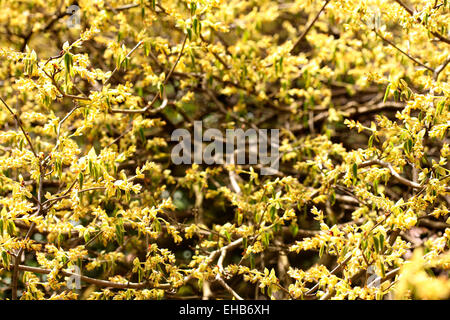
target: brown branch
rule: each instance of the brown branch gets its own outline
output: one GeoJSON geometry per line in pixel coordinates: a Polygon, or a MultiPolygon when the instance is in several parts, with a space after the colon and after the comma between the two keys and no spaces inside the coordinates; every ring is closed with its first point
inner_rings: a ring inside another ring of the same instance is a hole
{"type": "Polygon", "coordinates": [[[62,90],[56,81],[55,76],[58,72],[53,74],[54,75],[49,75],[46,71],[42,69],[42,70],[47,76],[51,81],[63,98],[64,97],[69,98],[75,100],[79,100],[90,101],[91,99],[87,97],[68,94],[62,90]]]}
{"type": "MultiPolygon", "coordinates": [[[[407,11],[409,15],[414,16],[415,11],[403,2],[404,1],[398,0],[394,0],[407,11]]],[[[450,44],[450,39],[445,37],[439,33],[434,31],[430,31],[431,33],[432,34],[439,39],[439,40],[448,44],[450,44]]],[[[419,17],[416,18],[416,19],[419,23],[423,23],[422,19],[419,17]]]]}
{"type": "Polygon", "coordinates": [[[432,68],[427,66],[401,49],[396,45],[392,42],[384,37],[375,29],[372,30],[384,41],[400,52],[414,62],[419,65],[434,73],[436,71],[432,68]]]}
{"type": "Polygon", "coordinates": [[[144,41],[139,41],[136,45],[125,57],[115,68],[112,72],[110,76],[105,82],[103,85],[103,86],[107,85],[115,74],[120,68],[123,62],[131,56],[135,50],[136,50],[140,47],[143,42],[144,41]]]}
{"type": "Polygon", "coordinates": [[[222,250],[222,251],[217,263],[219,270],[216,276],[216,280],[230,293],[232,294],[232,296],[238,300],[243,300],[243,298],[236,293],[225,281],[222,276],[223,271],[223,262],[225,258],[227,253],[227,249],[222,250]]]}
{"type": "Polygon", "coordinates": [[[313,26],[316,22],[321,14],[325,9],[330,0],[326,0],[324,4],[320,10],[316,15],[314,18],[305,29],[296,41],[294,45],[291,50],[291,52],[292,54],[295,50],[300,44],[304,39],[313,26]]]}
{"type": "MultiPolygon", "coordinates": [[[[22,246],[19,250],[15,257],[13,273],[12,278],[12,300],[16,300],[17,298],[18,274],[21,257],[24,251],[25,247],[26,246],[22,246]]],[[[39,159],[39,169],[40,173],[39,178],[37,194],[37,208],[36,215],[42,214],[42,203],[41,205],[43,190],[43,183],[45,176],[45,169],[44,169],[41,161],[39,159]]],[[[36,226],[34,221],[30,226],[27,232],[25,237],[25,241],[30,238],[36,226]]]]}
{"type": "MultiPolygon", "coordinates": [[[[70,195],[69,194],[65,194],[51,199],[46,200],[43,204],[44,205],[50,205],[54,202],[60,200],[70,197],[70,195]]],[[[98,190],[102,190],[106,188],[107,187],[101,186],[97,186],[99,187],[93,187],[85,189],[79,190],[78,193],[82,193],[92,191],[98,190]]],[[[44,208],[48,209],[47,207],[44,208]]],[[[76,183],[76,180],[75,181],[76,183]]]]}
{"type": "MultiPolygon", "coordinates": [[[[350,260],[352,257],[352,253],[348,254],[347,258],[346,258],[333,269],[330,273],[330,275],[332,275],[336,273],[342,269],[350,260]]],[[[314,286],[305,293],[305,295],[312,295],[315,290],[319,288],[320,283],[318,281],[314,286]]]]}
{"type": "Polygon", "coordinates": [[[437,81],[440,74],[446,67],[450,62],[450,55],[440,66],[436,68],[433,75],[433,79],[436,81],[437,81]]]}
{"type": "MultiPolygon", "coordinates": [[[[145,282],[135,283],[131,282],[123,283],[119,283],[105,280],[97,279],[62,270],[61,269],[60,273],[65,276],[70,277],[79,277],[79,279],[85,282],[101,287],[108,287],[118,289],[142,289],[149,288],[167,290],[172,288],[172,285],[168,284],[162,284],[156,285],[149,282],[145,282]]],[[[52,270],[48,269],[23,265],[18,265],[18,269],[24,271],[43,274],[50,274],[52,270]]]]}
{"type": "MultiPolygon", "coordinates": [[[[53,146],[53,150],[56,150],[58,147],[60,143],[60,140],[59,140],[61,132],[62,124],[78,109],[82,107],[75,101],[74,100],[75,106],[75,107],[70,110],[59,123],[57,128],[56,143],[54,147],[53,146]]],[[[43,162],[45,163],[49,160],[50,156],[50,153],[43,162]]]]}
{"type": "MultiPolygon", "coordinates": [[[[140,113],[144,113],[148,111],[154,104],[158,99],[160,95],[159,94],[155,94],[155,95],[151,102],[147,104],[147,106],[141,109],[134,110],[130,109],[112,109],[111,112],[114,113],[124,113],[129,114],[140,113]]],[[[184,50],[186,42],[187,42],[188,35],[186,34],[183,41],[180,51],[175,62],[167,75],[164,80],[163,85],[166,85],[174,72],[174,71],[180,60],[184,50]]],[[[150,111],[154,113],[161,111],[165,107],[167,103],[167,99],[163,99],[165,100],[160,107],[155,110],[150,111]]]]}
{"type": "Polygon", "coordinates": [[[380,284],[394,277],[399,272],[400,268],[396,268],[386,273],[384,277],[378,277],[367,285],[370,287],[371,286],[373,287],[379,280],[379,284],[380,284]]]}
{"type": "MultiPolygon", "coordinates": [[[[13,267],[12,278],[12,285],[11,290],[12,288],[12,300],[17,300],[18,275],[20,264],[21,257],[23,253],[25,247],[21,247],[18,252],[15,256],[13,267]]],[[[37,223],[33,222],[30,226],[25,237],[25,240],[29,239],[37,223]]]]}
{"type": "MultiPolygon", "coordinates": [[[[213,55],[225,68],[226,69],[230,70],[232,68],[215,52],[213,51],[215,50],[211,50],[210,53],[214,54],[213,55]]],[[[201,36],[201,32],[199,35],[201,40],[208,45],[211,43],[207,41],[206,41],[202,35],[201,36]]]]}
{"type": "MultiPolygon", "coordinates": [[[[376,159],[373,160],[370,160],[362,163],[358,165],[358,168],[363,168],[374,165],[378,165],[388,169],[393,177],[399,182],[402,184],[415,189],[419,189],[423,186],[413,181],[407,179],[403,177],[398,174],[390,163],[386,162],[376,159]]],[[[450,187],[445,187],[446,192],[450,192],[450,187]]]]}
{"type": "Polygon", "coordinates": [[[27,141],[35,157],[38,158],[38,156],[35,150],[27,133],[23,127],[20,119],[16,114],[16,113],[12,111],[12,110],[1,96],[0,95],[0,99],[9,112],[12,114],[17,124],[21,130],[27,141]]]}
{"type": "MultiPolygon", "coordinates": [[[[345,113],[347,117],[356,116],[376,112],[387,109],[403,109],[405,104],[398,102],[390,102],[392,101],[383,102],[373,105],[366,106],[352,101],[346,105],[341,109],[337,111],[345,113]]],[[[312,122],[316,123],[327,119],[330,111],[325,111],[316,115],[312,118],[312,122]]],[[[303,131],[307,129],[307,127],[301,124],[292,127],[291,130],[294,133],[303,131]]]]}
{"type": "Polygon", "coordinates": [[[22,45],[20,49],[21,52],[23,52],[34,34],[37,33],[41,32],[45,32],[51,29],[56,22],[62,18],[70,14],[64,11],[57,14],[54,14],[53,17],[45,27],[39,30],[35,30],[35,31],[31,30],[26,34],[27,35],[21,36],[24,40],[22,45]]]}
{"type": "MultiPolygon", "coordinates": [[[[70,197],[70,194],[68,194],[74,186],[78,180],[74,180],[72,184],[70,185],[69,189],[65,191],[62,195],[51,199],[49,199],[43,202],[42,205],[47,211],[49,207],[45,207],[52,203],[52,202],[64,199],[70,197]]],[[[102,190],[106,189],[106,187],[104,186],[94,186],[96,187],[92,187],[84,189],[78,191],[78,193],[82,193],[91,191],[102,190]]],[[[134,176],[130,178],[126,181],[130,182],[134,181],[139,176],[134,176]]]]}
{"type": "Polygon", "coordinates": [[[444,230],[450,227],[450,224],[444,223],[446,222],[436,221],[430,220],[425,217],[421,217],[422,219],[419,218],[418,220],[418,224],[430,228],[440,230],[444,230]]]}

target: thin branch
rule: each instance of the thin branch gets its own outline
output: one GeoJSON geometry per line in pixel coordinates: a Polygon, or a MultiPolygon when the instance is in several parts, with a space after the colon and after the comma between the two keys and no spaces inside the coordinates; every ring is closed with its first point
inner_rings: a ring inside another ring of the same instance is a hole
{"type": "MultiPolygon", "coordinates": [[[[18,273],[20,269],[20,261],[25,247],[21,247],[15,257],[14,262],[12,276],[12,288],[11,286],[12,292],[12,300],[17,300],[17,296],[18,278],[18,273]]],[[[25,240],[29,239],[37,223],[33,222],[30,226],[25,237],[25,240]]]]}
{"type": "MultiPolygon", "coordinates": [[[[214,56],[225,68],[226,69],[230,70],[231,68],[214,50],[211,50],[210,53],[212,53],[214,56]]],[[[201,40],[208,45],[210,43],[204,39],[204,38],[200,33],[199,35],[201,40]]]]}
{"type": "MultiPolygon", "coordinates": [[[[155,94],[154,98],[152,99],[150,103],[147,104],[147,106],[141,109],[134,110],[130,109],[112,109],[111,112],[114,113],[122,113],[129,114],[140,113],[144,113],[148,111],[154,104],[158,99],[160,95],[159,94],[155,94]]],[[[183,41],[181,48],[176,60],[168,74],[167,74],[163,83],[163,85],[166,85],[174,72],[175,69],[179,62],[184,51],[185,45],[187,41],[188,35],[186,34],[183,41]]],[[[167,104],[167,99],[165,98],[162,104],[159,108],[155,109],[150,112],[154,113],[158,112],[165,108],[167,104]]]]}
{"type": "MultiPolygon", "coordinates": [[[[344,266],[349,262],[352,257],[352,255],[350,252],[347,257],[333,269],[330,273],[332,275],[338,272],[344,266]]],[[[307,295],[312,295],[315,290],[319,288],[320,283],[318,282],[310,289],[304,294],[307,295]]]]}
{"type": "Polygon", "coordinates": [[[318,19],[321,14],[325,9],[330,0],[326,0],[324,4],[320,10],[316,15],[314,18],[305,29],[296,41],[294,45],[291,50],[291,53],[296,49],[299,44],[303,41],[306,36],[318,19]]]}
{"type": "Polygon", "coordinates": [[[374,280],[368,284],[368,287],[373,287],[378,283],[380,284],[394,277],[400,270],[400,268],[396,268],[386,273],[384,277],[378,277],[374,280]]]}
{"type": "MultiPolygon", "coordinates": [[[[47,205],[45,208],[48,209],[48,205],[51,205],[53,202],[64,199],[70,197],[70,195],[69,194],[65,194],[51,199],[46,200],[43,204],[43,205],[47,205]]],[[[82,193],[92,191],[99,190],[103,190],[107,188],[103,186],[96,186],[98,187],[93,187],[85,189],[79,190],[78,193],[82,193]]],[[[75,181],[76,183],[76,180],[75,181]]]]}
{"type": "Polygon", "coordinates": [[[0,95],[0,99],[9,112],[12,114],[17,124],[21,130],[27,141],[35,157],[38,158],[38,156],[35,150],[27,133],[23,127],[20,119],[16,114],[16,113],[12,111],[12,110],[1,96],[0,95]]]}
{"type": "Polygon", "coordinates": [[[119,7],[114,8],[115,11],[122,11],[138,7],[141,5],[137,4],[128,4],[130,5],[126,5],[119,7]]]}
{"type": "MultiPolygon", "coordinates": [[[[345,113],[347,117],[356,116],[376,112],[387,109],[404,109],[404,103],[387,101],[378,103],[373,105],[359,104],[353,101],[337,111],[345,113]]],[[[326,120],[330,114],[328,110],[315,115],[311,120],[315,123],[326,120]]],[[[292,133],[304,131],[308,128],[302,124],[298,125],[291,128],[292,133]]]]}
{"type": "MultiPolygon", "coordinates": [[[[62,124],[78,109],[82,107],[75,101],[74,100],[75,106],[75,107],[70,110],[59,123],[57,128],[56,143],[54,147],[53,146],[53,150],[56,150],[58,147],[60,143],[60,136],[62,124]]],[[[45,163],[49,160],[50,156],[50,154],[45,158],[44,163],[45,163]]]]}
{"type": "Polygon", "coordinates": [[[375,29],[372,30],[384,41],[393,47],[411,60],[417,64],[421,66],[434,73],[436,71],[432,68],[427,66],[421,62],[404,51],[397,46],[392,42],[384,37],[375,29]]]}
{"type": "Polygon", "coordinates": [[[412,16],[414,15],[414,10],[408,6],[400,0],[394,0],[400,5],[412,16]]]}
{"type": "MultiPolygon", "coordinates": [[[[403,1],[399,0],[394,0],[407,11],[409,15],[414,16],[415,12],[415,10],[414,10],[404,3],[403,1]]],[[[432,35],[433,35],[439,39],[439,40],[448,44],[450,44],[450,39],[445,37],[439,33],[434,31],[430,31],[432,35]]],[[[419,17],[417,17],[416,20],[421,23],[423,23],[422,19],[419,17]]]]}
{"type": "Polygon", "coordinates": [[[63,98],[64,97],[69,98],[75,100],[79,100],[90,101],[91,99],[87,97],[68,94],[62,90],[56,81],[54,76],[58,73],[54,73],[53,75],[49,75],[43,68],[42,70],[47,76],[51,81],[63,98]]]}
{"type": "Polygon", "coordinates": [[[444,62],[444,63],[440,65],[440,66],[435,69],[433,76],[434,81],[437,81],[440,74],[447,66],[450,62],[450,55],[444,62]]]}
{"type": "MultiPolygon", "coordinates": [[[[99,287],[108,287],[118,289],[141,289],[150,288],[167,290],[173,287],[169,284],[162,284],[156,285],[148,282],[132,283],[134,282],[120,283],[110,281],[97,279],[62,270],[60,272],[63,276],[70,277],[76,277],[85,282],[95,285],[99,287]]],[[[18,269],[24,271],[43,274],[50,274],[52,270],[48,269],[23,265],[18,265],[18,269]]]]}
{"type": "Polygon", "coordinates": [[[79,180],[74,180],[68,189],[64,192],[62,196],[50,199],[47,200],[42,203],[42,205],[45,209],[43,210],[47,211],[52,204],[58,200],[65,198],[63,197],[68,197],[68,194],[72,189],[78,181],[79,180]],[[45,205],[49,204],[48,205],[48,206],[45,205]]]}
{"type": "Polygon", "coordinates": [[[120,68],[123,62],[131,56],[135,50],[136,50],[142,45],[143,41],[139,41],[136,45],[125,57],[115,68],[112,72],[109,78],[105,81],[104,86],[109,83],[112,78],[115,74],[120,68]]]}
{"type": "MultiPolygon", "coordinates": [[[[16,300],[17,298],[18,275],[19,269],[20,260],[26,246],[21,246],[15,258],[12,279],[12,300],[16,300]]],[[[43,206],[42,205],[43,184],[45,176],[45,171],[42,163],[39,159],[39,172],[40,172],[38,185],[37,196],[37,208],[36,215],[41,214],[43,206]]],[[[25,237],[25,241],[30,238],[36,226],[36,222],[32,222],[27,232],[25,237]]]]}
{"type": "Polygon", "coordinates": [[[222,277],[223,269],[223,262],[226,256],[227,252],[227,250],[222,250],[221,254],[218,260],[217,265],[219,269],[219,270],[216,276],[216,280],[230,293],[231,293],[233,297],[234,297],[238,300],[242,300],[244,299],[232,289],[225,281],[222,277]]]}
{"type": "MultiPolygon", "coordinates": [[[[52,202],[64,199],[70,197],[70,194],[68,194],[72,189],[75,184],[76,184],[77,180],[74,180],[68,190],[67,190],[60,196],[54,197],[56,198],[49,199],[43,202],[42,205],[47,210],[48,210],[48,206],[52,204],[52,202]]],[[[106,187],[104,186],[94,186],[96,187],[92,187],[84,189],[78,191],[78,193],[82,193],[91,191],[102,190],[106,189],[106,187]]],[[[126,181],[130,182],[134,181],[139,176],[135,176],[131,177],[126,181]]]]}
{"type": "MultiPolygon", "coordinates": [[[[390,163],[386,162],[376,159],[372,160],[370,160],[362,163],[358,165],[358,168],[362,168],[374,165],[378,165],[388,169],[393,177],[399,182],[402,184],[415,189],[419,189],[423,187],[422,185],[415,182],[407,179],[403,177],[398,174],[390,163]]],[[[450,192],[450,187],[445,187],[445,192],[450,192]]]]}

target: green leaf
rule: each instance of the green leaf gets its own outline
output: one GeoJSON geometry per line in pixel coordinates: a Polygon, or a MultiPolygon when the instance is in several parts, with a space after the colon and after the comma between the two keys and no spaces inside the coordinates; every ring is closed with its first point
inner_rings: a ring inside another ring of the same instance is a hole
{"type": "Polygon", "coordinates": [[[378,180],[374,180],[373,184],[375,195],[379,194],[378,193],[378,184],[379,184],[378,180]]]}
{"type": "Polygon", "coordinates": [[[195,2],[191,2],[190,5],[190,12],[191,16],[194,16],[196,12],[197,6],[195,2]]]}
{"type": "Polygon", "coordinates": [[[441,101],[437,104],[436,111],[436,115],[440,115],[442,113],[445,103],[443,99],[442,101],[441,101]]]}
{"type": "Polygon", "coordinates": [[[193,27],[194,33],[196,33],[197,35],[198,31],[198,25],[199,21],[198,23],[198,18],[194,18],[193,21],[193,27]]]}
{"type": "Polygon", "coordinates": [[[275,218],[276,209],[275,206],[271,206],[271,208],[269,210],[270,215],[272,222],[275,218]]]}
{"type": "Polygon", "coordinates": [[[380,248],[382,252],[384,249],[384,239],[385,241],[384,236],[383,234],[380,234],[379,239],[380,237],[379,243],[380,241],[380,248]]]}
{"type": "Polygon", "coordinates": [[[161,224],[159,220],[157,219],[156,218],[153,222],[153,227],[154,231],[159,232],[163,229],[161,229],[161,224]]]}
{"type": "Polygon", "coordinates": [[[66,52],[64,56],[64,63],[66,71],[66,74],[70,74],[71,69],[72,69],[73,64],[73,60],[72,55],[68,52],[66,52]]]}
{"type": "Polygon", "coordinates": [[[240,212],[238,212],[237,215],[237,224],[240,225],[242,224],[243,216],[244,215],[240,212]]]}
{"type": "Polygon", "coordinates": [[[272,295],[272,286],[268,286],[267,290],[267,294],[270,298],[272,295]]]}
{"type": "Polygon", "coordinates": [[[367,247],[367,240],[362,240],[361,245],[362,252],[363,250],[364,252],[367,247]]]}
{"type": "Polygon", "coordinates": [[[348,251],[348,246],[344,246],[344,247],[340,255],[341,258],[344,258],[346,255],[348,251]]]}
{"type": "Polygon", "coordinates": [[[379,241],[377,237],[373,237],[374,244],[376,253],[379,253],[380,249],[379,241]]]}
{"type": "Polygon", "coordinates": [[[231,236],[228,231],[225,231],[225,235],[228,241],[231,242],[231,236]]]}
{"type": "Polygon", "coordinates": [[[143,143],[145,143],[146,139],[145,140],[144,128],[140,127],[142,128],[139,128],[139,135],[142,142],[143,143]]]}
{"type": "Polygon", "coordinates": [[[335,204],[336,196],[334,189],[331,193],[330,198],[330,204],[333,206],[335,204]]]}
{"type": "Polygon", "coordinates": [[[160,95],[160,97],[163,97],[164,91],[164,84],[160,82],[159,84],[158,82],[158,88],[160,95]]]}
{"type": "Polygon", "coordinates": [[[85,243],[88,243],[90,239],[90,235],[88,232],[84,234],[84,239],[85,243]]]}
{"type": "Polygon", "coordinates": [[[7,233],[12,236],[15,235],[16,231],[16,228],[14,222],[12,220],[8,220],[7,223],[7,233]]]}
{"type": "Polygon", "coordinates": [[[293,237],[296,237],[297,233],[298,235],[299,228],[297,224],[291,224],[290,227],[290,229],[292,233],[293,237]]]}
{"type": "Polygon", "coordinates": [[[116,237],[117,241],[119,244],[119,245],[123,244],[123,231],[120,225],[116,224],[115,226],[116,230],[116,237]]]}
{"type": "Polygon", "coordinates": [[[150,43],[148,42],[144,42],[144,51],[146,56],[148,56],[150,52],[150,43]]]}
{"type": "Polygon", "coordinates": [[[325,245],[322,245],[320,248],[319,254],[319,258],[322,258],[325,248],[325,245]]]}
{"type": "Polygon", "coordinates": [[[57,242],[58,246],[61,246],[61,244],[64,240],[64,235],[61,233],[59,233],[57,237],[57,242]]]}
{"type": "Polygon", "coordinates": [[[400,95],[398,90],[395,90],[394,93],[394,99],[395,101],[399,101],[399,97],[400,95]]]}
{"type": "Polygon", "coordinates": [[[80,172],[79,174],[79,178],[78,176],[80,190],[83,188],[84,178],[83,174],[80,172]]]}
{"type": "Polygon", "coordinates": [[[187,29],[186,27],[186,31],[188,35],[189,40],[191,41],[192,39],[192,29],[188,27],[187,29]]]}
{"type": "Polygon", "coordinates": [[[356,163],[355,162],[352,166],[352,173],[354,178],[357,179],[357,175],[358,167],[356,163]]]}
{"type": "Polygon", "coordinates": [[[270,242],[270,237],[269,233],[265,232],[262,236],[262,240],[265,247],[267,248],[269,246],[270,242]]]}
{"type": "Polygon", "coordinates": [[[253,269],[255,268],[255,258],[253,253],[251,253],[249,254],[250,268],[253,269]]]}
{"type": "Polygon", "coordinates": [[[374,137],[373,133],[369,138],[368,143],[368,147],[371,148],[373,144],[374,137]]]}
{"type": "Polygon", "coordinates": [[[383,102],[387,102],[386,101],[390,92],[391,84],[389,84],[386,89],[385,94],[383,100],[383,102]]]}
{"type": "Polygon", "coordinates": [[[6,251],[2,251],[2,256],[3,266],[7,268],[5,269],[9,269],[10,262],[9,260],[9,256],[6,251]]]}
{"type": "Polygon", "coordinates": [[[408,139],[408,140],[404,142],[404,149],[407,154],[409,154],[410,153],[412,149],[413,143],[411,139],[408,139]]]}

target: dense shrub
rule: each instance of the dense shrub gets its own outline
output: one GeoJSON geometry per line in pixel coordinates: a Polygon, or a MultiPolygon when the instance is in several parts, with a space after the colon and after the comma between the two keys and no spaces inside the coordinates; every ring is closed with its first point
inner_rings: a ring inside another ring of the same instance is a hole
{"type": "Polygon", "coordinates": [[[311,299],[439,299],[450,298],[448,208],[450,200],[449,174],[450,40],[450,4],[445,0],[335,0],[259,1],[243,0],[150,0],[34,0],[18,1],[0,0],[0,169],[0,297],[4,299],[150,299],[162,298],[311,299]],[[202,121],[204,128],[280,129],[280,168],[272,175],[261,175],[262,165],[205,164],[175,165],[171,159],[173,130],[193,130],[194,121],[202,121]]]}

